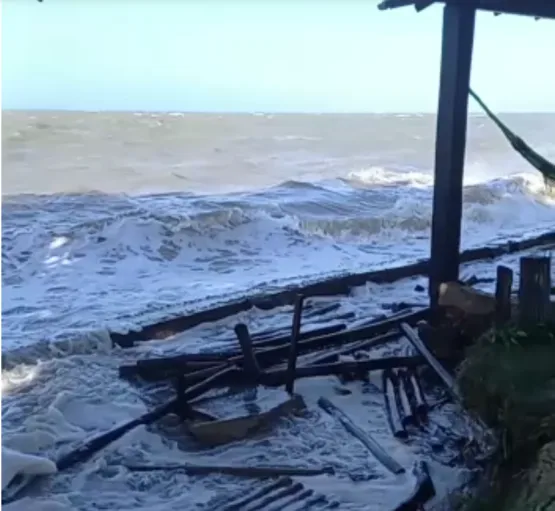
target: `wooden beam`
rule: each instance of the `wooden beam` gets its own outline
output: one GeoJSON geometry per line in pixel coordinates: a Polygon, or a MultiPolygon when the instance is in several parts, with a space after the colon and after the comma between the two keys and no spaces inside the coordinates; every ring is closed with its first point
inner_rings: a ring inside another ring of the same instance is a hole
{"type": "Polygon", "coordinates": [[[439,283],[458,280],[463,190],[463,175],[466,138],[469,87],[476,11],[459,5],[445,5],[443,18],[442,52],[439,97],[436,132],[435,181],[433,200],[430,277],[429,289],[432,305],[436,303],[439,283]]]}
{"type": "Polygon", "coordinates": [[[555,19],[555,2],[548,0],[474,0],[470,2],[467,0],[443,0],[445,4],[457,4],[461,5],[475,4],[477,9],[494,13],[520,15],[541,18],[550,18],[555,19]]]}

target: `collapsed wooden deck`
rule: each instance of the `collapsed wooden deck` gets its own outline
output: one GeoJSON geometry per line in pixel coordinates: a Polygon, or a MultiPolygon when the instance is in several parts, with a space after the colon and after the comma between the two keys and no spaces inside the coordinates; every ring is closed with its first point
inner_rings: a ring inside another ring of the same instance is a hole
{"type": "MultiPolygon", "coordinates": [[[[455,352],[437,350],[438,345],[461,343],[456,317],[451,316],[445,321],[445,312],[411,305],[400,306],[395,314],[385,318],[372,318],[349,325],[350,316],[318,327],[318,319],[332,317],[337,310],[331,303],[307,303],[298,288],[294,296],[294,307],[289,331],[282,330],[251,332],[247,324],[240,323],[235,326],[236,348],[195,353],[186,352],[169,357],[145,358],[120,367],[120,377],[141,383],[145,388],[164,382],[173,389],[175,397],[144,415],[93,439],[57,461],[58,470],[66,470],[87,459],[98,451],[137,426],[151,424],[168,414],[177,415],[182,421],[184,429],[197,443],[207,446],[220,445],[270,433],[283,417],[308,413],[314,405],[363,447],[382,469],[385,477],[395,479],[411,469],[385,448],[343,405],[343,395],[353,394],[354,386],[377,375],[391,438],[409,444],[418,438],[428,443],[427,452],[447,451],[434,459],[446,465],[463,463],[470,452],[475,462],[483,463],[496,445],[484,424],[474,421],[473,438],[463,438],[443,427],[439,440],[433,414],[447,402],[458,402],[461,413],[460,395],[450,370],[459,355],[455,352]],[[336,398],[323,396],[307,406],[301,392],[296,392],[300,379],[327,377],[335,381],[336,398]],[[233,410],[229,406],[229,393],[240,397],[233,410]],[[441,398],[432,390],[443,388],[441,398]]],[[[193,475],[220,473],[262,481],[248,495],[226,496],[226,504],[236,502],[234,509],[320,509],[338,507],[334,495],[322,494],[291,478],[320,476],[334,478],[334,466],[234,466],[185,464],[176,466],[128,466],[128,470],[178,470],[193,475]]],[[[414,465],[414,492],[409,492],[396,509],[418,509],[436,493],[424,458],[414,465]]],[[[498,297],[477,294],[484,313],[495,321],[508,315],[506,303],[510,303],[512,276],[508,279],[506,267],[498,271],[498,297]],[[505,313],[498,311],[498,304],[505,303],[505,313]]],[[[516,251],[516,247],[545,246],[552,240],[548,235],[518,244],[508,244],[497,250],[504,254],[516,251]]],[[[466,283],[451,283],[455,288],[473,294],[470,284],[478,281],[471,277],[466,283]]],[[[456,309],[452,293],[445,293],[444,309],[456,309]]],[[[459,301],[458,306],[464,311],[466,304],[459,301]]]]}

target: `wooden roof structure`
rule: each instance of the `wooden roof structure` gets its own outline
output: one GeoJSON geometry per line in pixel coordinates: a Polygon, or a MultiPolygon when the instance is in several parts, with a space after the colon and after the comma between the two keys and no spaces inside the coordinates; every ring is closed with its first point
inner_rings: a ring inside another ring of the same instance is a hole
{"type": "Polygon", "coordinates": [[[441,3],[446,4],[456,4],[477,10],[488,11],[498,14],[511,14],[529,16],[537,18],[550,18],[555,19],[555,0],[383,0],[378,7],[381,10],[385,10],[408,6],[413,6],[418,12],[423,10],[433,4],[441,3]]]}
{"type": "Polygon", "coordinates": [[[429,276],[429,291],[432,307],[437,304],[438,292],[441,283],[458,280],[463,202],[463,181],[470,82],[476,11],[488,11],[498,14],[513,14],[541,18],[555,19],[555,0],[384,0],[377,6],[381,11],[412,5],[418,12],[434,4],[443,4],[442,50],[439,93],[436,127],[433,203],[429,276]]]}

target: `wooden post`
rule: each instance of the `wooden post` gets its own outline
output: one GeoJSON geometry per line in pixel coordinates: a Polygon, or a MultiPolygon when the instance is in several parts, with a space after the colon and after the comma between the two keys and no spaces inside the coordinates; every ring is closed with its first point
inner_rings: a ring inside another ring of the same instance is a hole
{"type": "Polygon", "coordinates": [[[296,295],[291,335],[290,348],[287,370],[286,391],[290,394],[292,394],[294,390],[294,383],[296,375],[296,365],[298,353],[298,343],[301,326],[302,312],[304,301],[304,295],[296,295]]]}
{"type": "Polygon", "coordinates": [[[496,300],[495,321],[497,326],[500,326],[510,321],[512,313],[511,295],[513,280],[513,272],[510,268],[500,265],[497,269],[496,291],[495,294],[496,300]]]}
{"type": "Polygon", "coordinates": [[[435,171],[431,243],[431,257],[429,273],[429,289],[432,305],[437,303],[439,285],[443,282],[458,281],[463,189],[463,176],[470,77],[475,21],[475,9],[454,3],[444,6],[440,85],[436,132],[435,171]]]}
{"type": "Polygon", "coordinates": [[[524,324],[529,323],[542,323],[550,319],[551,305],[550,301],[551,281],[551,261],[550,257],[521,257],[520,262],[519,305],[519,321],[524,324]]]}

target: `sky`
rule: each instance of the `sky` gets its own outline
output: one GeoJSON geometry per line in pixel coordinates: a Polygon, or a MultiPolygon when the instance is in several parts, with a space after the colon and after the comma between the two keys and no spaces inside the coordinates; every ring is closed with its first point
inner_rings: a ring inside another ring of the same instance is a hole
{"type": "MultiPolygon", "coordinates": [[[[437,106],[442,8],[436,5],[418,14],[411,7],[390,11],[378,11],[378,0],[43,0],[3,0],[2,5],[2,109],[130,110],[134,111],[303,112],[434,112],[437,106]]],[[[555,111],[555,21],[505,15],[496,17],[489,13],[478,14],[472,75],[472,86],[495,111],[555,111]]],[[[471,112],[480,110],[471,100],[471,112]]]]}

